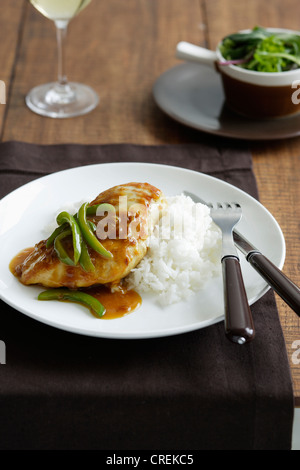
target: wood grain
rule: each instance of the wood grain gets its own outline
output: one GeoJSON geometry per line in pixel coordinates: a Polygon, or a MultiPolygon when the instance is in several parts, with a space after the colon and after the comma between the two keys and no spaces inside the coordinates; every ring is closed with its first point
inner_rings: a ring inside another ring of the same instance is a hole
{"type": "MultiPolygon", "coordinates": [[[[152,87],[155,80],[159,75],[177,62],[175,58],[175,44],[189,33],[194,42],[204,41],[201,12],[198,1],[186,0],[186,13],[182,15],[182,0],[162,0],[158,1],[140,0],[111,0],[107,2],[94,2],[70,23],[66,57],[66,67],[70,80],[82,82],[94,87],[100,97],[100,105],[92,114],[71,120],[57,121],[36,116],[24,107],[24,98],[29,89],[38,84],[54,80],[56,76],[56,43],[54,26],[50,21],[44,18],[29,5],[17,64],[12,97],[4,129],[3,140],[19,140],[46,144],[56,142],[100,143],[115,142],[163,143],[168,140],[175,142],[180,141],[176,131],[179,126],[165,125],[166,118],[155,106],[152,96],[152,87]],[[193,33],[189,32],[191,24],[195,26],[193,33]]],[[[186,129],[187,141],[190,132],[186,129]]]]}
{"type": "MultiPolygon", "coordinates": [[[[36,85],[56,79],[57,63],[55,29],[53,23],[43,17],[25,0],[2,0],[0,39],[4,47],[0,48],[1,79],[7,83],[8,95],[8,104],[0,107],[0,125],[2,141],[17,140],[42,144],[73,143],[93,144],[118,143],[162,144],[213,141],[222,146],[223,139],[208,136],[180,125],[163,114],[156,106],[152,97],[152,88],[155,81],[163,72],[178,63],[175,57],[175,46],[181,39],[211,48],[215,48],[220,39],[231,32],[257,25],[299,29],[298,0],[241,1],[229,0],[125,0],[95,1],[70,23],[66,56],[66,63],[69,79],[91,85],[100,95],[100,106],[89,115],[69,120],[53,120],[37,116],[27,109],[24,101],[27,92],[36,85]]],[[[279,222],[285,236],[287,250],[284,272],[299,285],[300,219],[300,138],[271,142],[249,142],[261,201],[279,222]]],[[[300,407],[300,367],[292,361],[294,341],[300,341],[300,319],[276,296],[281,323],[286,342],[294,386],[295,402],[300,407]]]]}
{"type": "MultiPolygon", "coordinates": [[[[1,6],[0,29],[0,37],[1,41],[0,54],[0,80],[4,81],[6,90],[6,103],[9,104],[12,85],[14,76],[20,41],[22,36],[23,20],[25,9],[25,0],[2,0],[1,6]]],[[[0,134],[3,127],[8,106],[0,104],[0,134]]]]}
{"type": "MultiPolygon", "coordinates": [[[[300,285],[299,255],[300,251],[300,207],[298,202],[300,197],[300,137],[276,142],[251,143],[254,169],[256,176],[261,201],[277,220],[282,229],[286,243],[286,258],[283,270],[296,284],[300,285]]],[[[232,32],[252,27],[258,24],[265,27],[278,27],[299,30],[299,23],[296,13],[298,6],[295,0],[260,2],[256,1],[246,2],[234,2],[230,0],[205,0],[206,17],[208,24],[208,44],[210,48],[215,48],[221,38],[232,32]]],[[[300,341],[300,318],[276,295],[277,305],[284,334],[292,373],[297,407],[300,406],[300,370],[299,365],[293,363],[293,357],[295,341],[300,341]]]]}

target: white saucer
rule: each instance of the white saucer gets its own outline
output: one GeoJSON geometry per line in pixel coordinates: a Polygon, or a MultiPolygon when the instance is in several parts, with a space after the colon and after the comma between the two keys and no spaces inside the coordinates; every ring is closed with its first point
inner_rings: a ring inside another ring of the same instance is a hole
{"type": "Polygon", "coordinates": [[[153,87],[153,96],[160,109],[173,119],[189,127],[208,133],[232,138],[252,140],[273,140],[300,136],[300,114],[282,118],[258,120],[247,118],[236,114],[229,110],[226,105],[220,76],[214,68],[208,65],[189,63],[184,63],[168,70],[158,78],[153,87]]]}

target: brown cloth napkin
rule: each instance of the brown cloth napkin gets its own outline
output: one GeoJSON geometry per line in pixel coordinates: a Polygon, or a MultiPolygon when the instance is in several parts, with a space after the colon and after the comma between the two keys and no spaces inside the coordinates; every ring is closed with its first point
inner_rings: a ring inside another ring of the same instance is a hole
{"type": "MultiPolygon", "coordinates": [[[[254,342],[241,346],[231,343],[225,338],[223,322],[193,332],[166,338],[139,340],[112,340],[86,337],[66,332],[44,325],[25,316],[1,302],[1,328],[0,339],[6,343],[6,365],[1,366],[0,448],[6,450],[55,449],[134,450],[176,451],[181,450],[290,450],[294,406],[292,385],[286,349],[273,293],[269,292],[252,306],[257,334],[254,342]]],[[[76,166],[108,162],[148,162],[175,165],[210,174],[239,187],[253,196],[258,197],[250,153],[238,147],[214,148],[205,145],[147,146],[121,144],[97,146],[65,145],[41,146],[16,142],[0,143],[0,185],[1,197],[19,186],[43,175],[76,166]]]]}

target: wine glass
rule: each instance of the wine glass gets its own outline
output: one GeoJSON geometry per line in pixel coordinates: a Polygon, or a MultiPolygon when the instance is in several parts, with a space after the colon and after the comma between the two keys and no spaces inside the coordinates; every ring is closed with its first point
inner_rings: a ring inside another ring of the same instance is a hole
{"type": "Polygon", "coordinates": [[[85,85],[68,81],[64,69],[64,46],[67,34],[67,30],[70,20],[84,9],[92,0],[29,0],[32,5],[41,13],[48,18],[54,21],[56,27],[58,48],[58,80],[54,83],[50,83],[38,86],[32,89],[26,97],[26,104],[34,113],[53,118],[64,118],[73,117],[85,114],[93,110],[99,104],[99,98],[93,89],[85,85]]]}

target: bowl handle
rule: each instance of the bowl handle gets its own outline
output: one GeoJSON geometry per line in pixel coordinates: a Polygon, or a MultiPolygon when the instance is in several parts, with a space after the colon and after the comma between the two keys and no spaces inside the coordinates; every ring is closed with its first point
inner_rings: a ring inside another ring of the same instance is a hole
{"type": "Polygon", "coordinates": [[[183,60],[201,63],[210,65],[214,65],[217,59],[217,55],[216,52],[195,45],[184,41],[177,43],[176,52],[176,57],[183,60]]]}

